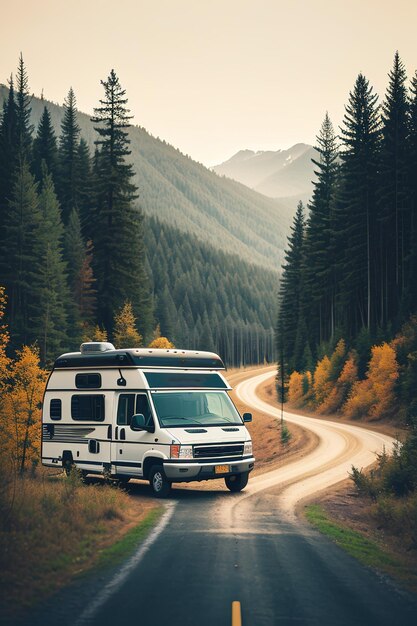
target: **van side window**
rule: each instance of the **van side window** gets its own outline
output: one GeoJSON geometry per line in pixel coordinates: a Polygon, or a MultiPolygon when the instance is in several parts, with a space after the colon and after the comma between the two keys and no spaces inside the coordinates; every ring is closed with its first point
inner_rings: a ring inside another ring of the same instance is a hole
{"type": "Polygon", "coordinates": [[[105,417],[105,412],[104,395],[91,395],[83,394],[81,395],[73,395],[71,399],[71,415],[73,420],[82,421],[104,421],[105,417]]]}
{"type": "Polygon", "coordinates": [[[62,417],[62,403],[61,399],[51,399],[50,402],[50,419],[53,420],[60,420],[62,417]]]}
{"type": "Polygon", "coordinates": [[[145,424],[148,426],[154,426],[154,423],[152,415],[148,397],[144,394],[139,394],[136,398],[136,414],[143,414],[145,418],[145,424]]]}
{"type": "Polygon", "coordinates": [[[88,389],[101,388],[102,384],[101,373],[80,373],[76,374],[75,381],[76,388],[81,389],[88,389]]]}
{"type": "Polygon", "coordinates": [[[134,414],[135,394],[121,394],[119,397],[117,416],[117,425],[130,425],[132,415],[134,414]]]}

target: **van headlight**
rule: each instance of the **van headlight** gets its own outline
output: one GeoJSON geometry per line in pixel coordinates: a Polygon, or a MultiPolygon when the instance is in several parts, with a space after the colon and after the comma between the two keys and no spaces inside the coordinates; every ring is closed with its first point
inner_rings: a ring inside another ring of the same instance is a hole
{"type": "Polygon", "coordinates": [[[184,445],[174,444],[170,446],[170,458],[187,459],[193,459],[193,448],[189,445],[184,445]]]}
{"type": "Polygon", "coordinates": [[[251,455],[252,455],[253,451],[252,441],[248,441],[244,443],[244,448],[243,452],[244,456],[251,455]]]}

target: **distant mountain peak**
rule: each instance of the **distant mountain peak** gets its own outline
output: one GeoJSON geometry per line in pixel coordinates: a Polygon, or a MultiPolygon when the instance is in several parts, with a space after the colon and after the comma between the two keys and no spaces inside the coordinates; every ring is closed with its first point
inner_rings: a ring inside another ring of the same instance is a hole
{"type": "Polygon", "coordinates": [[[300,142],[285,150],[281,149],[276,150],[256,151],[247,149],[241,150],[223,163],[212,168],[217,173],[242,183],[265,195],[276,198],[284,198],[292,196],[308,197],[312,191],[312,185],[311,181],[314,177],[313,166],[311,159],[315,157],[315,150],[311,145],[300,142]]]}

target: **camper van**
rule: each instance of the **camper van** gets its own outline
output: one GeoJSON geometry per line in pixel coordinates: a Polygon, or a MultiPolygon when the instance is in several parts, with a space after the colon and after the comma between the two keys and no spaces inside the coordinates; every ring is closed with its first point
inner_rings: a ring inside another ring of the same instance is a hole
{"type": "Polygon", "coordinates": [[[234,493],[243,489],[254,466],[251,438],[244,424],[253,420],[250,412],[240,416],[227,392],[231,389],[221,372],[225,367],[219,356],[213,353],[171,349],[117,349],[108,342],[89,342],[81,345],[80,352],[64,354],[56,360],[48,381],[43,402],[42,429],[42,464],[51,467],[62,467],[68,474],[75,465],[83,474],[101,474],[124,483],[133,478],[148,480],[156,497],[167,497],[173,482],[187,482],[223,478],[228,489],[234,493]]]}

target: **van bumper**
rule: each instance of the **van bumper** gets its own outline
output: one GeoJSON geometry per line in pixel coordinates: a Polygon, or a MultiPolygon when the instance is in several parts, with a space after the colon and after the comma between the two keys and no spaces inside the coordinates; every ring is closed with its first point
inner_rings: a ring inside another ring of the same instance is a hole
{"type": "Polygon", "coordinates": [[[163,464],[165,473],[168,479],[174,482],[198,481],[222,478],[226,476],[250,472],[254,469],[255,458],[251,456],[242,459],[230,460],[219,459],[214,461],[204,462],[181,462],[170,460],[165,460],[163,464]],[[227,466],[229,471],[216,472],[215,468],[221,466],[227,466]]]}

